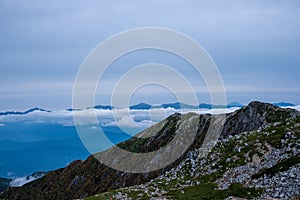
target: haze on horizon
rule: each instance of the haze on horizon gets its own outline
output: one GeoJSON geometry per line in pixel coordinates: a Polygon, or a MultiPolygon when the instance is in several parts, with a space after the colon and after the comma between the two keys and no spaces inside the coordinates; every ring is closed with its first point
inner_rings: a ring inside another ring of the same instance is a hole
{"type": "MultiPolygon", "coordinates": [[[[300,2],[291,0],[283,1],[261,1],[255,0],[250,2],[234,0],[230,3],[222,1],[199,1],[193,0],[184,2],[175,0],[159,1],[86,1],[76,0],[71,2],[57,1],[16,1],[2,0],[0,4],[0,25],[1,29],[0,42],[0,65],[1,69],[0,78],[0,110],[24,109],[36,106],[49,109],[71,108],[73,84],[77,71],[84,59],[95,46],[107,38],[122,31],[134,28],[147,27],[158,27],[174,29],[192,37],[206,49],[218,67],[223,79],[227,93],[227,102],[237,101],[244,104],[254,100],[273,102],[284,101],[300,105],[300,81],[299,77],[300,67],[299,47],[300,43],[300,2]]],[[[120,76],[120,72],[142,63],[153,62],[165,63],[177,69],[188,78],[196,89],[200,102],[209,103],[209,95],[201,78],[195,76],[190,66],[171,55],[153,51],[142,51],[120,59],[106,74],[103,84],[99,89],[96,99],[97,104],[110,104],[108,92],[120,76]]],[[[165,89],[154,87],[140,88],[133,96],[132,103],[144,102],[154,104],[175,102],[176,98],[165,89]]]]}

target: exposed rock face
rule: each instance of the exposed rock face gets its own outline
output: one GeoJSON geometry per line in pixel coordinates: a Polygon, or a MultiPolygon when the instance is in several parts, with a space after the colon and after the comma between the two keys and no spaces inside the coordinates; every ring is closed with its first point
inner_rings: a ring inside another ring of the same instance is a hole
{"type": "MultiPolygon", "coordinates": [[[[162,169],[148,173],[126,173],[115,170],[101,163],[91,156],[86,161],[75,161],[65,168],[50,172],[42,178],[27,184],[19,188],[12,188],[1,195],[2,198],[13,199],[71,199],[80,198],[93,195],[110,190],[134,185],[144,183],[179,167],[181,169],[185,160],[197,156],[197,151],[202,145],[211,121],[218,122],[218,116],[204,115],[198,115],[199,119],[196,136],[193,143],[183,156],[173,163],[162,169]]],[[[222,131],[222,137],[226,140],[234,135],[237,136],[246,131],[251,131],[275,122],[284,120],[288,118],[296,118],[300,112],[290,109],[283,109],[266,103],[256,102],[252,102],[247,106],[227,116],[224,127],[222,131]]],[[[169,143],[175,135],[177,130],[183,122],[184,116],[179,114],[174,114],[153,127],[148,128],[156,133],[148,138],[133,138],[118,145],[118,146],[133,152],[144,152],[153,151],[169,143]]],[[[229,163],[236,158],[227,158],[223,161],[229,163]]],[[[193,161],[192,168],[197,168],[196,162],[193,161]]],[[[239,151],[239,146],[237,145],[234,150],[239,151]]],[[[260,163],[259,159],[254,157],[255,161],[260,163]]]]}
{"type": "Polygon", "coordinates": [[[252,101],[249,105],[238,110],[233,113],[229,114],[225,123],[222,135],[228,136],[229,135],[235,135],[247,131],[253,130],[258,128],[269,123],[276,122],[290,117],[294,117],[300,113],[296,110],[290,109],[285,109],[275,106],[272,104],[259,102],[257,101],[252,101]]]}

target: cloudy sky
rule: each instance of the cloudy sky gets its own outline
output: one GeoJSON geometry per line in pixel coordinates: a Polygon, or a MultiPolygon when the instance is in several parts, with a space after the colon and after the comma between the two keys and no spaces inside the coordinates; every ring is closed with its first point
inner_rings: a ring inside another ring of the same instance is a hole
{"type": "MultiPolygon", "coordinates": [[[[247,103],[252,100],[258,100],[274,102],[285,101],[300,105],[300,81],[299,77],[300,67],[300,58],[299,54],[300,42],[300,2],[292,0],[280,1],[264,1],[260,0],[246,1],[204,1],[190,0],[184,1],[170,0],[160,1],[156,0],[148,1],[88,1],[84,0],[64,1],[22,1],[0,0],[0,9],[0,110],[21,109],[37,106],[49,109],[60,109],[72,106],[72,90],[77,71],[84,59],[95,46],[107,38],[122,31],[134,28],[147,27],[160,27],[173,29],[181,32],[193,38],[204,47],[213,59],[222,75],[227,93],[228,101],[238,101],[242,103],[247,103]]],[[[161,94],[158,98],[148,99],[149,103],[159,103],[167,99],[161,94]]],[[[111,74],[107,75],[107,89],[111,79],[119,77],[112,75],[119,70],[112,70],[111,74]]],[[[98,96],[97,103],[109,103],[109,98],[98,96]]],[[[139,58],[138,64],[149,61],[141,59],[148,52],[144,52],[134,58],[139,58]]],[[[162,57],[169,58],[159,55],[155,58],[151,53],[149,57],[158,62],[162,57]]],[[[187,79],[194,77],[192,71],[186,70],[187,79]]],[[[136,101],[147,101],[141,97],[136,97],[136,101]]],[[[169,65],[181,63],[172,61],[169,65]]],[[[128,60],[127,64],[135,62],[128,60]]],[[[199,85],[204,83],[200,81],[199,85]]]]}

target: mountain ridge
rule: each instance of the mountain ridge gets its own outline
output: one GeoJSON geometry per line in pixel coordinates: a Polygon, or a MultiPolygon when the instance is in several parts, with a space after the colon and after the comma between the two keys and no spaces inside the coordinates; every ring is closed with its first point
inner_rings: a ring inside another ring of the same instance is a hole
{"type": "MultiPolygon", "coordinates": [[[[233,102],[229,103],[226,105],[216,105],[204,103],[200,103],[199,105],[192,105],[179,102],[161,104],[159,105],[152,105],[147,103],[141,102],[142,103],[134,104],[129,106],[129,109],[138,109],[136,110],[145,109],[165,108],[184,109],[207,109],[230,108],[234,107],[241,108],[245,106],[246,105],[241,104],[238,102],[233,102]]],[[[31,113],[35,111],[48,112],[54,112],[51,110],[49,110],[37,107],[32,108],[28,109],[25,111],[6,111],[0,112],[0,116],[11,115],[23,115],[31,113]]],[[[86,109],[99,109],[110,110],[117,109],[119,108],[109,105],[103,105],[99,104],[94,106],[85,108],[86,109]]],[[[271,103],[274,105],[281,107],[291,107],[296,105],[291,103],[285,102],[279,102],[277,103],[271,103]]],[[[85,109],[75,108],[68,108],[64,110],[67,111],[80,111],[85,109]]]]}
{"type": "MultiPolygon", "coordinates": [[[[101,163],[91,156],[86,161],[74,161],[69,166],[50,172],[42,178],[27,184],[19,188],[12,188],[3,194],[2,197],[12,199],[21,199],[24,197],[37,198],[37,194],[44,199],[65,199],[80,198],[115,189],[145,183],[171,170],[180,164],[184,159],[189,157],[189,153],[202,145],[208,129],[209,123],[212,119],[212,115],[207,114],[205,115],[199,115],[199,125],[195,140],[185,154],[173,163],[163,169],[152,172],[136,174],[117,171],[108,167],[101,163]]],[[[294,118],[299,116],[299,112],[292,109],[283,109],[271,104],[258,102],[256,101],[241,109],[227,115],[224,127],[222,131],[221,136],[225,139],[238,135],[246,131],[252,131],[271,123],[290,118],[294,118]]],[[[127,141],[127,145],[122,148],[128,147],[132,151],[140,152],[148,149],[155,144],[164,146],[170,139],[174,133],[175,123],[181,123],[182,115],[177,113],[165,119],[165,125],[158,136],[154,136],[147,140],[140,140],[133,138],[127,141]]]]}
{"type": "Polygon", "coordinates": [[[0,116],[13,115],[23,115],[31,113],[36,111],[47,112],[51,112],[51,111],[39,108],[38,107],[34,107],[34,108],[29,109],[23,112],[19,111],[12,111],[0,112],[0,116]]]}

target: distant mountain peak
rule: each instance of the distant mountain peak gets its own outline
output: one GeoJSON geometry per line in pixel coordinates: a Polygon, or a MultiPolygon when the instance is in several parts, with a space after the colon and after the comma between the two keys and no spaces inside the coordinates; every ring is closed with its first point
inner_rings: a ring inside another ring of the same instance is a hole
{"type": "Polygon", "coordinates": [[[295,106],[294,104],[286,102],[280,102],[276,103],[274,103],[272,104],[278,106],[282,107],[295,106]]]}
{"type": "Polygon", "coordinates": [[[181,109],[196,109],[199,107],[192,105],[180,102],[176,102],[172,103],[169,103],[160,105],[164,108],[168,108],[181,109]]]}
{"type": "Polygon", "coordinates": [[[234,107],[240,107],[240,108],[244,106],[245,105],[243,105],[238,102],[232,102],[228,104],[227,103],[227,108],[234,107]]]}
{"type": "Polygon", "coordinates": [[[92,108],[97,109],[110,110],[114,109],[114,107],[110,105],[102,105],[98,104],[100,105],[96,105],[92,107],[90,107],[87,109],[92,108]]]}
{"type": "Polygon", "coordinates": [[[32,108],[23,112],[19,111],[12,111],[0,112],[0,116],[13,115],[23,115],[31,113],[35,111],[47,112],[51,112],[51,111],[43,109],[37,107],[33,107],[35,108],[32,108]]]}
{"type": "Polygon", "coordinates": [[[131,109],[140,109],[138,110],[148,109],[152,108],[152,105],[145,103],[144,104],[143,102],[138,104],[132,105],[128,108],[131,109]]]}

